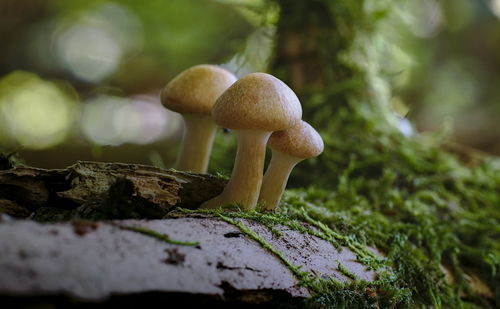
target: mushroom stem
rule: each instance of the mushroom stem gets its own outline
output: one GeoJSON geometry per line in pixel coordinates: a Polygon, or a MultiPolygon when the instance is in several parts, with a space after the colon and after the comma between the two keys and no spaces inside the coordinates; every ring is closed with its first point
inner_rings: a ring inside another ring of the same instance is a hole
{"type": "Polygon", "coordinates": [[[272,210],[276,208],[286,187],[289,176],[292,170],[302,159],[297,158],[276,150],[272,150],[272,156],[271,161],[264,176],[261,188],[258,202],[263,206],[263,210],[272,210]]]}
{"type": "Polygon", "coordinates": [[[210,157],[213,142],[217,127],[214,123],[210,115],[188,114],[184,114],[184,130],[182,143],[175,167],[177,170],[190,171],[197,173],[206,173],[210,157]]]}
{"type": "Polygon", "coordinates": [[[251,130],[237,130],[238,146],[235,162],[231,177],[224,190],[220,195],[202,204],[201,208],[215,208],[236,203],[245,210],[253,210],[256,206],[262,181],[265,155],[266,145],[269,138],[272,132],[251,130]]]}

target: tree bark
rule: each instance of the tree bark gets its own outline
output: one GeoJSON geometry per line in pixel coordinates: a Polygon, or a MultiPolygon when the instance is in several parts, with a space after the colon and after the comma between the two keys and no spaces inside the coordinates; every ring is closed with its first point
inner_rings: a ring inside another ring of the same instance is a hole
{"type": "MultiPolygon", "coordinates": [[[[24,220],[17,220],[0,223],[0,294],[29,296],[38,295],[68,295],[74,298],[87,301],[104,301],[112,295],[153,292],[209,295],[219,299],[226,296],[252,303],[269,301],[275,297],[290,298],[302,298],[310,296],[309,291],[300,285],[297,279],[283,263],[232,225],[213,217],[188,217],[159,220],[126,220],[102,222],[72,222],[45,224],[24,220]],[[185,242],[199,242],[195,247],[168,243],[123,227],[142,227],[166,235],[173,240],[185,242]]],[[[340,281],[351,280],[336,268],[341,263],[360,278],[373,281],[377,275],[357,262],[355,254],[345,248],[340,251],[336,249],[327,241],[281,227],[282,237],[275,236],[265,227],[255,221],[241,220],[273,247],[280,251],[294,264],[323,277],[331,276],[340,281]]]]}
{"type": "MultiPolygon", "coordinates": [[[[63,170],[48,170],[29,167],[18,167],[0,171],[0,209],[4,214],[0,221],[0,300],[15,305],[38,305],[41,300],[63,307],[75,301],[115,305],[164,297],[191,304],[200,302],[227,305],[232,303],[265,304],[275,301],[294,303],[311,295],[280,258],[245,234],[237,227],[214,215],[190,214],[173,210],[177,206],[194,208],[221,192],[227,181],[212,176],[186,173],[140,165],[109,163],[79,162],[63,170]],[[36,221],[53,221],[48,224],[36,221]]],[[[351,280],[337,267],[340,263],[359,278],[370,281],[376,279],[377,274],[356,261],[356,255],[347,248],[336,248],[328,241],[278,225],[279,236],[254,220],[234,219],[244,224],[273,248],[279,251],[291,264],[324,278],[331,277],[341,282],[351,280]]]]}
{"type": "Polygon", "coordinates": [[[79,162],[67,168],[59,170],[49,170],[30,167],[22,167],[0,170],[0,213],[18,217],[30,216],[37,221],[60,221],[75,218],[96,220],[101,219],[146,219],[161,218],[175,207],[191,208],[198,207],[200,203],[221,193],[226,181],[213,176],[161,169],[150,166],[131,164],[88,162],[79,162]]]}

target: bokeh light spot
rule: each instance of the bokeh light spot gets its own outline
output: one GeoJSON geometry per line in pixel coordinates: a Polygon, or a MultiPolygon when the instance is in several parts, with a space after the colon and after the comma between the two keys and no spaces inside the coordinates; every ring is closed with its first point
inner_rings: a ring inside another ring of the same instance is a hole
{"type": "Polygon", "coordinates": [[[500,18],[500,0],[491,0],[490,2],[490,6],[493,13],[494,14],[499,18],[500,18]]]}
{"type": "Polygon", "coordinates": [[[161,104],[158,96],[144,95],[132,97],[134,109],[140,113],[141,122],[140,129],[137,131],[135,137],[131,139],[131,142],[138,144],[147,144],[165,138],[170,138],[177,134],[181,129],[182,125],[182,119],[181,115],[166,109],[161,104]]]}
{"type": "Polygon", "coordinates": [[[120,62],[122,54],[122,49],[113,37],[107,32],[100,28],[86,25],[75,25],[60,37],[58,44],[58,52],[66,68],[70,70],[76,77],[88,82],[98,82],[115,72],[120,62]]]}
{"type": "Polygon", "coordinates": [[[408,10],[413,13],[413,19],[410,25],[411,30],[415,36],[423,38],[428,38],[433,37],[438,34],[442,26],[443,16],[441,8],[439,4],[436,0],[421,0],[419,1],[411,1],[407,4],[409,5],[408,10]]]}
{"type": "Polygon", "coordinates": [[[101,96],[86,103],[83,109],[81,120],[81,128],[83,133],[87,139],[96,144],[105,145],[118,145],[124,142],[120,137],[120,132],[117,131],[112,120],[115,113],[118,110],[124,105],[130,103],[126,100],[127,99],[109,96],[101,96]]]}
{"type": "Polygon", "coordinates": [[[97,83],[116,72],[124,55],[136,52],[142,47],[142,24],[134,14],[124,7],[113,3],[106,3],[82,12],[79,18],[67,22],[68,26],[61,22],[60,33],[57,37],[56,50],[61,65],[76,77],[86,82],[97,83]]]}
{"type": "Polygon", "coordinates": [[[54,83],[42,80],[33,74],[24,72],[16,72],[9,75],[0,81],[0,109],[2,121],[2,130],[6,130],[11,139],[27,148],[41,149],[53,146],[63,141],[67,135],[73,121],[74,100],[59,87],[54,83]]]}
{"type": "Polygon", "coordinates": [[[182,123],[179,115],[169,111],[162,107],[158,98],[151,96],[137,96],[130,98],[123,98],[105,95],[99,97],[86,103],[82,112],[81,125],[81,129],[86,138],[94,144],[105,145],[119,145],[124,143],[147,144],[169,136],[178,132],[182,123]]]}

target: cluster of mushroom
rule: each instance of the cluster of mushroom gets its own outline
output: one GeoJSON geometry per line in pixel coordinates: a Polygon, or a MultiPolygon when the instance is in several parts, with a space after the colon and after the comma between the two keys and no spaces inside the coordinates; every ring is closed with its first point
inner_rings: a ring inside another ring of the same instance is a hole
{"type": "Polygon", "coordinates": [[[183,115],[185,127],[181,149],[176,164],[176,169],[201,173],[206,172],[213,142],[217,126],[234,130],[238,139],[237,153],[231,177],[221,194],[201,205],[202,208],[217,208],[233,204],[237,204],[245,210],[253,210],[258,203],[266,210],[271,210],[277,207],[291,171],[298,162],[319,155],[323,150],[323,142],[319,134],[308,124],[301,120],[302,112],[300,103],[294,92],[280,80],[266,73],[251,73],[238,80],[232,73],[213,65],[197,65],[181,73],[166,85],[161,94],[161,102],[167,108],[183,115]],[[272,158],[265,175],[263,175],[266,145],[272,149],[272,158]]]}

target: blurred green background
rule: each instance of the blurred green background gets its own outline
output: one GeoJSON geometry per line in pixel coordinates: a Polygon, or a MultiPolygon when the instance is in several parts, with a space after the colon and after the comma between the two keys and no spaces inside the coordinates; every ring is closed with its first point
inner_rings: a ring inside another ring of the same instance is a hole
{"type": "MultiPolygon", "coordinates": [[[[180,143],[182,124],[179,115],[166,110],[159,104],[159,92],[168,81],[184,69],[200,63],[219,64],[240,76],[253,71],[265,71],[273,46],[274,23],[280,14],[270,2],[254,0],[192,0],[146,1],[124,0],[114,2],[102,0],[1,0],[0,9],[0,151],[18,151],[27,164],[47,168],[64,167],[78,160],[114,161],[172,166],[180,143]]],[[[500,0],[420,0],[401,2],[394,6],[394,11],[383,25],[384,39],[392,43],[381,63],[394,90],[389,94],[395,111],[410,120],[414,129],[420,132],[446,132],[453,141],[494,154],[500,154],[500,0]]]]}

